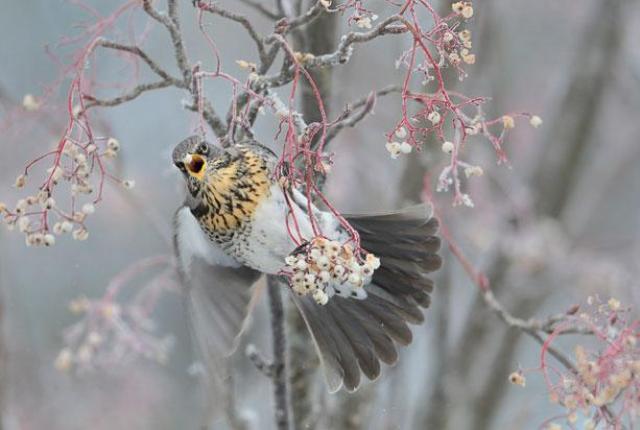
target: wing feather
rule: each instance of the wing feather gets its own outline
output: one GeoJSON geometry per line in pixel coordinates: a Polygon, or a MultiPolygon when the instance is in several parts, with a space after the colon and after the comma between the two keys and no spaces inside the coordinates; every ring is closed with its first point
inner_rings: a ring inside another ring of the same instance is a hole
{"type": "Polygon", "coordinates": [[[251,286],[261,277],[259,272],[241,265],[207,239],[187,205],[176,211],[174,246],[181,278],[185,291],[185,300],[190,320],[190,327],[196,348],[202,359],[205,371],[206,385],[211,396],[217,396],[224,388],[224,382],[227,378],[229,370],[228,357],[233,353],[246,326],[251,309],[255,303],[260,290],[251,286]]]}

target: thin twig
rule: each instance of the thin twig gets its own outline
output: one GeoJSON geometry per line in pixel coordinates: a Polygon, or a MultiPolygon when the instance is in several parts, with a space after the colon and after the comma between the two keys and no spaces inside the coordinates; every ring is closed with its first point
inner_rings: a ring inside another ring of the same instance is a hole
{"type": "Polygon", "coordinates": [[[99,99],[90,95],[84,95],[83,98],[89,102],[85,104],[84,111],[80,112],[80,114],[87,111],[89,109],[95,107],[112,107],[131,101],[146,92],[167,87],[174,85],[171,80],[162,80],[157,82],[142,84],[138,85],[128,92],[116,97],[109,99],[99,99]]]}
{"type": "Polygon", "coordinates": [[[307,67],[324,67],[332,65],[343,64],[347,62],[351,57],[352,51],[351,47],[355,44],[368,42],[378,37],[388,34],[401,34],[408,31],[407,27],[403,25],[390,25],[397,22],[403,21],[403,17],[399,15],[392,15],[382,21],[369,31],[363,32],[350,32],[342,36],[336,50],[334,52],[316,57],[308,61],[307,67]]]}
{"type": "Polygon", "coordinates": [[[257,49],[260,60],[262,63],[266,63],[268,53],[265,48],[264,40],[258,33],[248,18],[240,14],[229,11],[214,3],[206,3],[203,1],[199,1],[196,6],[204,11],[214,14],[238,23],[243,26],[255,44],[257,49]]]}
{"type": "MultiPolygon", "coordinates": [[[[482,296],[485,303],[490,308],[509,326],[525,331],[542,332],[549,334],[553,333],[558,323],[565,321],[567,316],[566,314],[562,314],[549,317],[543,320],[535,319],[526,320],[516,317],[506,310],[496,298],[491,290],[489,289],[482,292],[482,296]]],[[[577,327],[567,330],[563,330],[562,334],[581,334],[588,335],[593,334],[592,330],[586,327],[577,327]]]]}
{"type": "Polygon", "coordinates": [[[100,46],[106,48],[130,53],[137,56],[145,62],[153,72],[165,80],[172,81],[172,85],[182,88],[184,88],[184,83],[176,78],[173,77],[158,65],[158,63],[151,59],[142,49],[137,46],[126,45],[114,42],[105,39],[101,39],[96,42],[96,46],[100,46]]]}
{"type": "Polygon", "coordinates": [[[373,111],[377,97],[379,97],[393,93],[398,93],[401,91],[401,87],[397,85],[391,85],[380,90],[371,93],[367,96],[362,98],[357,101],[347,105],[347,106],[341,115],[339,120],[334,123],[329,130],[324,142],[328,143],[340,133],[345,127],[354,127],[368,115],[373,111]],[[360,110],[354,113],[358,108],[360,110]]]}
{"type": "Polygon", "coordinates": [[[259,12],[264,16],[270,19],[275,20],[282,18],[282,15],[275,13],[265,6],[261,1],[251,0],[240,0],[240,2],[250,7],[259,12]]]}
{"type": "Polygon", "coordinates": [[[143,10],[150,16],[165,27],[168,31],[174,47],[175,57],[184,80],[186,86],[190,85],[192,77],[191,70],[180,30],[177,14],[177,5],[176,0],[168,0],[168,9],[169,15],[160,12],[153,8],[151,4],[151,0],[142,0],[143,10]]]}
{"type": "Polygon", "coordinates": [[[288,21],[286,26],[288,31],[290,31],[305,25],[309,24],[319,17],[323,12],[327,11],[320,1],[318,1],[303,14],[296,17],[288,21]]]}

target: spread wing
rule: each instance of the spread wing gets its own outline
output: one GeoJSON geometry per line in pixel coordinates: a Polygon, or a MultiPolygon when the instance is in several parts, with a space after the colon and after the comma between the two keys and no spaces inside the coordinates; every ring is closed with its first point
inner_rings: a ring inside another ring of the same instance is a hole
{"type": "Polygon", "coordinates": [[[228,358],[236,349],[239,339],[247,324],[248,315],[257,300],[259,291],[251,287],[260,276],[259,272],[241,265],[233,258],[226,254],[206,237],[188,207],[184,206],[176,212],[174,245],[180,274],[185,290],[185,295],[193,338],[201,356],[206,372],[206,381],[209,395],[216,396],[224,389],[224,382],[228,375],[229,367],[228,358]]]}
{"type": "Polygon", "coordinates": [[[433,281],[427,276],[441,266],[441,259],[437,254],[441,241],[436,235],[438,223],[427,206],[421,205],[394,213],[348,217],[349,222],[359,232],[363,248],[373,252],[381,259],[381,266],[373,275],[372,283],[366,286],[367,298],[362,300],[333,296],[325,306],[318,305],[310,296],[300,297],[291,295],[310,332],[323,367],[327,384],[332,393],[343,387],[350,392],[356,390],[361,382],[361,373],[371,380],[375,380],[381,372],[381,362],[392,366],[398,359],[397,345],[406,346],[412,342],[412,333],[408,324],[420,324],[424,319],[422,309],[429,307],[433,281]]]}

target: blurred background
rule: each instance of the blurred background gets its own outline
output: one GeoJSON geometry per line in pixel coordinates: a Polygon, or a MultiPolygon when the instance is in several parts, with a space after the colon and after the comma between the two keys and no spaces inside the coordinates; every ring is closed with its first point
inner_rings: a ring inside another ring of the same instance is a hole
{"type": "MultiPolygon", "coordinates": [[[[501,303],[522,318],[556,314],[592,295],[614,296],[626,305],[639,307],[638,273],[640,266],[640,50],[640,2],[633,0],[478,0],[470,25],[477,59],[463,83],[449,75],[451,87],[470,96],[483,95],[492,99],[485,109],[488,118],[512,111],[528,111],[541,116],[545,122],[537,129],[518,123],[505,143],[511,166],[497,166],[491,145],[479,139],[469,144],[464,157],[483,167],[484,176],[465,182],[476,208],[452,207],[449,193],[434,196],[449,231],[476,267],[487,274],[501,303]]],[[[198,377],[180,292],[167,287],[153,313],[155,335],[174,339],[164,364],[140,358],[81,372],[59,371],[54,364],[65,343],[62,332],[80,318],[69,311],[69,303],[78,297],[100,298],[113,278],[141,259],[171,255],[171,219],[182,198],[182,185],[170,162],[170,149],[193,130],[196,115],[181,108],[182,91],[170,89],[150,93],[120,107],[102,110],[99,128],[102,135],[117,137],[123,147],[114,168],[118,176],[136,180],[132,191],[109,185],[98,211],[89,219],[90,237],[85,243],[60,239],[54,248],[26,248],[21,234],[0,228],[0,364],[2,429],[198,429],[201,407],[198,377]]],[[[399,364],[354,394],[326,395],[311,346],[289,320],[293,367],[307,374],[294,389],[297,428],[372,429],[534,429],[563,410],[550,402],[541,376],[528,376],[526,389],[509,384],[506,378],[519,367],[537,367],[540,346],[514,329],[508,329],[485,305],[457,261],[443,249],[445,261],[424,326],[414,327],[414,344],[402,350],[399,364]]],[[[40,94],[59,77],[59,70],[44,48],[69,53],[55,43],[77,32],[76,23],[88,20],[88,12],[69,0],[0,0],[0,201],[14,202],[22,195],[12,185],[25,164],[53,146],[64,130],[66,112],[57,106],[30,113],[20,110],[25,94],[40,94]]],[[[425,142],[425,151],[392,161],[384,147],[385,135],[399,118],[399,96],[392,95],[379,99],[373,116],[340,134],[332,144],[336,163],[327,184],[327,193],[338,208],[347,213],[398,208],[421,199],[425,173],[434,180],[448,160],[436,142],[425,142]]],[[[395,61],[408,46],[406,37],[386,37],[357,48],[350,63],[335,69],[330,93],[325,100],[334,115],[371,90],[402,81],[403,71],[395,68],[395,61]]],[[[274,427],[270,382],[254,368],[239,348],[235,396],[238,414],[250,428],[268,429],[274,427]]],[[[254,49],[246,33],[228,21],[206,17],[228,73],[246,75],[234,62],[239,59],[255,61],[254,49]]],[[[197,30],[194,8],[186,0],[180,9],[189,55],[211,65],[209,52],[197,30]]],[[[159,28],[151,28],[144,40],[147,52],[167,67],[174,68],[169,39],[159,28]]],[[[269,355],[268,315],[262,302],[247,340],[269,355]]],[[[101,55],[98,72],[114,83],[122,72],[122,62],[108,53],[101,55]]],[[[225,83],[210,83],[206,89],[214,105],[224,113],[232,92],[225,83]]],[[[256,125],[255,137],[276,150],[274,118],[268,114],[256,125]]],[[[247,15],[266,35],[273,23],[238,2],[227,0],[220,4],[247,15]]],[[[126,284],[119,298],[126,303],[159,269],[151,268],[126,284]]],[[[382,0],[365,5],[383,18],[389,6],[382,0]]],[[[105,15],[114,8],[115,2],[88,2],[105,15]]],[[[148,21],[140,14],[129,25],[142,33],[148,21]]],[[[335,32],[345,32],[345,20],[338,17],[335,32]]],[[[66,80],[55,95],[62,103],[66,80]]],[[[572,339],[561,341],[571,353],[572,339]]],[[[435,1],[442,11],[451,6],[435,1]]],[[[228,428],[221,420],[213,428],[228,428]]]]}

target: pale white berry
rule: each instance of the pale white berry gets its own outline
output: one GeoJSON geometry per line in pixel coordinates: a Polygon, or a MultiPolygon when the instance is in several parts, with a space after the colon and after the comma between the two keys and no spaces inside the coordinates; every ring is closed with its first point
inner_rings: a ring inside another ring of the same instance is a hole
{"type": "Polygon", "coordinates": [[[26,175],[22,174],[16,178],[14,185],[17,188],[22,188],[25,186],[26,182],[26,175]]]}
{"type": "Polygon", "coordinates": [[[46,199],[43,205],[43,208],[49,210],[50,210],[54,207],[55,207],[56,202],[55,201],[53,198],[49,197],[50,198],[46,199]]]}
{"type": "Polygon", "coordinates": [[[86,164],[86,157],[84,154],[80,153],[79,153],[75,155],[74,160],[76,163],[81,164],[81,165],[86,164]]]}
{"type": "Polygon", "coordinates": [[[122,183],[123,187],[127,189],[133,189],[135,186],[136,182],[133,180],[123,180],[122,183]]]}
{"type": "Polygon", "coordinates": [[[371,265],[367,264],[361,266],[360,271],[361,275],[366,278],[367,277],[371,276],[373,273],[373,268],[371,265]]]}
{"type": "Polygon", "coordinates": [[[108,149],[109,149],[116,152],[119,151],[120,147],[120,144],[118,140],[114,138],[109,138],[107,141],[107,145],[108,149]]]}
{"type": "Polygon", "coordinates": [[[296,265],[295,264],[297,260],[295,256],[290,255],[285,258],[285,263],[290,266],[296,265]]]}
{"type": "Polygon", "coordinates": [[[66,220],[61,223],[61,232],[63,233],[67,233],[71,232],[73,228],[73,225],[70,221],[66,220]]]}
{"type": "Polygon", "coordinates": [[[23,98],[22,104],[26,111],[35,111],[39,109],[41,104],[40,103],[36,98],[36,97],[31,94],[26,94],[23,98]]]}
{"type": "Polygon", "coordinates": [[[374,270],[378,269],[380,266],[380,259],[373,254],[367,254],[366,259],[367,264],[371,266],[374,270]]]}
{"type": "Polygon", "coordinates": [[[397,159],[400,153],[400,143],[396,142],[387,142],[385,146],[387,150],[390,154],[392,159],[397,159]]]}
{"type": "Polygon", "coordinates": [[[318,280],[322,283],[328,283],[331,278],[331,276],[329,272],[325,270],[322,270],[318,275],[318,280]]]}
{"type": "Polygon", "coordinates": [[[72,236],[74,240],[83,241],[87,239],[89,235],[88,231],[83,228],[81,228],[74,231],[73,230],[72,236]]]}
{"type": "Polygon", "coordinates": [[[292,277],[292,282],[295,284],[302,284],[304,281],[304,273],[302,272],[296,272],[292,277]]]}
{"type": "Polygon", "coordinates": [[[449,141],[445,141],[442,145],[442,147],[441,148],[444,153],[449,154],[453,153],[454,149],[454,145],[453,143],[449,141]]]}
{"type": "Polygon", "coordinates": [[[91,203],[87,203],[82,206],[82,213],[86,214],[87,215],[93,214],[95,211],[95,206],[91,203]]]}
{"type": "Polygon", "coordinates": [[[348,282],[354,286],[359,286],[362,284],[362,280],[361,276],[357,273],[353,272],[355,273],[351,273],[348,278],[348,282]]]}
{"type": "Polygon", "coordinates": [[[15,212],[18,214],[22,214],[25,213],[29,206],[26,199],[20,199],[16,204],[15,212]]]}
{"type": "Polygon", "coordinates": [[[328,296],[324,291],[320,290],[315,290],[313,294],[313,297],[316,302],[321,305],[326,305],[328,301],[329,297],[328,296]]]}
{"type": "Polygon", "coordinates": [[[54,234],[59,235],[63,234],[62,229],[62,223],[60,222],[56,222],[53,226],[52,230],[54,234]]]}
{"type": "Polygon", "coordinates": [[[306,270],[308,266],[307,262],[303,259],[301,259],[297,261],[295,266],[296,268],[297,269],[302,271],[306,270]]]}
{"type": "Polygon", "coordinates": [[[427,118],[431,123],[435,125],[436,124],[440,122],[441,118],[440,114],[437,111],[433,110],[435,111],[430,112],[427,118]]]}
{"type": "Polygon", "coordinates": [[[44,239],[43,242],[45,246],[53,246],[55,243],[55,237],[53,234],[49,234],[49,233],[44,235],[44,239]]]}
{"type": "Polygon", "coordinates": [[[318,248],[313,248],[309,253],[310,258],[315,261],[316,261],[321,257],[322,253],[318,248]]]}
{"type": "Polygon", "coordinates": [[[539,116],[535,115],[530,118],[530,125],[536,128],[542,125],[543,121],[539,116]]]}
{"type": "Polygon", "coordinates": [[[482,167],[478,166],[471,166],[464,169],[464,172],[467,178],[474,176],[482,176],[484,172],[483,171],[482,167]]]}
{"type": "Polygon", "coordinates": [[[402,142],[400,145],[400,152],[404,154],[410,154],[413,148],[412,145],[407,142],[402,142]]]}
{"type": "Polygon", "coordinates": [[[326,269],[329,267],[330,263],[330,261],[328,257],[326,256],[320,256],[317,260],[317,265],[322,269],[326,269]]]}

